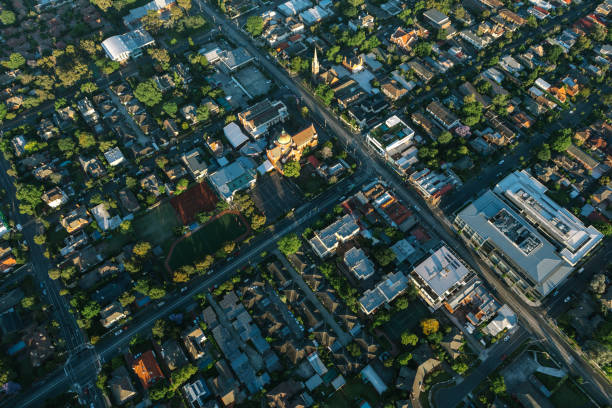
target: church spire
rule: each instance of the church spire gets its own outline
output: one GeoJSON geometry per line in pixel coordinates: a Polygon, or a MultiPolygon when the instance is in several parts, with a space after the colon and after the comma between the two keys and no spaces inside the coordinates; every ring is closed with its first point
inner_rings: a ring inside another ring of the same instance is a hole
{"type": "Polygon", "coordinates": [[[315,46],[314,53],[314,57],[312,61],[312,68],[311,66],[313,76],[316,77],[319,75],[320,65],[319,67],[319,62],[318,60],[316,47],[315,46]]]}

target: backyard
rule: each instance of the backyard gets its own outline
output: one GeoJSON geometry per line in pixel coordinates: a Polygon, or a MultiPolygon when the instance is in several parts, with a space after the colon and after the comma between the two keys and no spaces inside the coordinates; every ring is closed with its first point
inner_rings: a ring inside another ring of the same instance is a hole
{"type": "Polygon", "coordinates": [[[213,255],[221,248],[223,244],[229,241],[237,241],[239,237],[248,232],[248,229],[242,220],[239,214],[231,213],[226,213],[202,226],[190,235],[177,241],[168,256],[168,265],[173,270],[187,264],[191,264],[209,254],[213,255]]]}
{"type": "Polygon", "coordinates": [[[324,407],[335,408],[352,408],[358,406],[357,402],[364,400],[368,402],[371,406],[375,406],[380,399],[378,395],[372,386],[364,383],[359,379],[348,380],[346,385],[338,391],[332,395],[330,399],[325,403],[324,407]]]}
{"type": "Polygon", "coordinates": [[[430,315],[429,310],[419,301],[413,301],[405,311],[400,311],[391,316],[390,321],[383,326],[383,330],[393,341],[398,342],[400,339],[403,332],[408,331],[417,334],[419,322],[430,315]]]}

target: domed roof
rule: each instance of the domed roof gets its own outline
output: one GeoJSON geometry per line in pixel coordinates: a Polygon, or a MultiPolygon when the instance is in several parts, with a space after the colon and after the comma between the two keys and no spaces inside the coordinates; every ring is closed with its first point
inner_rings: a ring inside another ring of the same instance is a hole
{"type": "Polygon", "coordinates": [[[288,134],[283,130],[277,139],[277,142],[282,145],[290,144],[292,140],[291,136],[288,134]]]}

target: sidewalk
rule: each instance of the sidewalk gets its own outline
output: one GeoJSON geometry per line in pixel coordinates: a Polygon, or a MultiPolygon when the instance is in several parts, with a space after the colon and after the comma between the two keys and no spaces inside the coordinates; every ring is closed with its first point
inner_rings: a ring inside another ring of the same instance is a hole
{"type": "Polygon", "coordinates": [[[342,330],[334,318],[325,307],[324,307],[316,296],[302,278],[301,276],[293,267],[283,254],[277,249],[272,252],[276,255],[283,265],[292,276],[294,280],[302,290],[306,296],[315,306],[321,313],[327,325],[332,328],[338,337],[338,340],[342,346],[345,346],[352,341],[352,337],[342,330]]]}

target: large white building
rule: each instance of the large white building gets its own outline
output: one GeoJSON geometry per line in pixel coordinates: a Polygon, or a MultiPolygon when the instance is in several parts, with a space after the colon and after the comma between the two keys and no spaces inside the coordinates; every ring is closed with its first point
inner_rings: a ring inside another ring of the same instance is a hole
{"type": "Polygon", "coordinates": [[[333,223],[320,231],[314,233],[314,237],[309,240],[310,245],[320,258],[324,258],[330,255],[334,254],[339,244],[347,241],[355,236],[359,233],[360,229],[354,217],[350,214],[346,214],[341,218],[337,220],[333,223]]]}
{"type": "Polygon", "coordinates": [[[565,280],[572,271],[572,267],[603,239],[603,235],[592,226],[587,227],[567,210],[560,206],[545,194],[547,189],[526,171],[518,171],[511,174],[496,185],[493,191],[489,190],[457,214],[455,224],[461,235],[469,244],[476,248],[482,257],[509,280],[536,297],[545,296],[565,280]]]}
{"type": "Polygon", "coordinates": [[[139,56],[142,52],[141,49],[154,44],[155,42],[152,36],[146,31],[142,29],[138,29],[126,33],[110,37],[103,41],[101,45],[108,57],[114,61],[121,62],[133,57],[139,56]]]}
{"type": "Polygon", "coordinates": [[[452,296],[462,287],[474,277],[474,274],[445,244],[434,252],[426,259],[414,268],[410,276],[416,287],[419,288],[420,294],[423,298],[432,308],[437,309],[443,304],[445,300],[452,296]]]}

